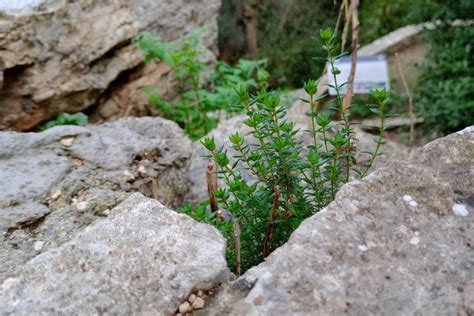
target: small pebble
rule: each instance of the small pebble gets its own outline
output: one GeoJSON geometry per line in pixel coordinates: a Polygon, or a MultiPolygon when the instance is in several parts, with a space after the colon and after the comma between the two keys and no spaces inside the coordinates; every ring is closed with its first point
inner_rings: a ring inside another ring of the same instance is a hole
{"type": "Polygon", "coordinates": [[[405,202],[409,202],[413,200],[413,198],[409,195],[405,195],[404,194],[403,199],[405,202]]]}
{"type": "Polygon", "coordinates": [[[61,190],[59,190],[55,191],[51,196],[51,199],[54,200],[56,200],[61,196],[62,192],[61,190]]]}
{"type": "Polygon", "coordinates": [[[111,212],[110,209],[106,209],[102,210],[99,214],[100,216],[104,216],[105,217],[109,216],[111,212]]]}
{"type": "Polygon", "coordinates": [[[412,238],[411,237],[410,244],[414,245],[418,245],[420,241],[420,238],[416,236],[412,238]]]}
{"type": "Polygon", "coordinates": [[[42,241],[37,241],[33,244],[35,245],[33,246],[35,251],[41,251],[44,245],[44,242],[42,241]]]}
{"type": "Polygon", "coordinates": [[[135,176],[128,170],[125,170],[123,173],[124,176],[126,181],[131,181],[135,180],[135,176]]]}
{"type": "Polygon", "coordinates": [[[191,311],[191,306],[189,302],[186,301],[184,302],[183,303],[179,305],[179,313],[184,314],[191,311]]]}
{"type": "Polygon", "coordinates": [[[417,206],[417,202],[413,200],[409,202],[409,205],[415,207],[417,206]]]}
{"type": "Polygon", "coordinates": [[[191,294],[188,299],[189,302],[192,303],[197,299],[195,298],[197,298],[195,294],[191,294]]]}
{"type": "Polygon", "coordinates": [[[204,292],[202,290],[198,290],[197,295],[200,297],[204,297],[204,292]]]}
{"type": "Polygon", "coordinates": [[[466,217],[464,216],[468,216],[469,212],[466,207],[462,204],[455,203],[452,208],[452,209],[455,214],[456,215],[466,217]]]}
{"type": "Polygon", "coordinates": [[[358,248],[360,251],[364,251],[363,252],[368,250],[368,247],[364,245],[359,245],[358,248]]]}
{"type": "Polygon", "coordinates": [[[142,164],[140,167],[139,165],[138,171],[139,175],[144,178],[148,177],[149,176],[148,172],[144,166],[142,164]]]}
{"type": "Polygon", "coordinates": [[[60,142],[61,144],[67,147],[69,147],[73,145],[75,140],[75,137],[65,137],[60,140],[60,142]]]}
{"type": "Polygon", "coordinates": [[[87,209],[88,202],[86,200],[85,202],[81,202],[77,203],[76,208],[78,209],[76,210],[83,211],[87,209]]]}
{"type": "Polygon", "coordinates": [[[82,166],[84,165],[84,161],[80,159],[76,158],[73,158],[72,161],[73,165],[77,167],[82,166]]]}
{"type": "Polygon", "coordinates": [[[192,304],[193,309],[200,309],[204,308],[205,304],[205,302],[202,298],[198,297],[197,297],[195,301],[192,304]]]}

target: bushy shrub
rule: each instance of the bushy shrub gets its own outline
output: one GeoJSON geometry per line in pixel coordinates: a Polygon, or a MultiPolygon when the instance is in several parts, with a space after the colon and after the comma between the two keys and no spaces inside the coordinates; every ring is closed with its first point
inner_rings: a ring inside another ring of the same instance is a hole
{"type": "Polygon", "coordinates": [[[150,61],[155,59],[165,63],[172,68],[172,73],[176,80],[178,98],[171,100],[166,100],[159,94],[151,89],[146,90],[150,95],[150,101],[161,110],[162,116],[178,123],[194,141],[199,139],[217,126],[220,111],[227,113],[235,112],[235,105],[238,101],[234,92],[235,85],[241,85],[251,89],[257,89],[266,85],[266,81],[269,75],[265,69],[266,60],[253,61],[241,59],[237,65],[231,66],[223,62],[219,62],[211,77],[210,86],[203,78],[204,72],[209,70],[204,50],[200,43],[201,29],[190,34],[183,36],[178,43],[164,42],[160,37],[145,33],[136,38],[136,42],[145,55],[145,60],[150,61]]]}
{"type": "Polygon", "coordinates": [[[474,124],[474,48],[473,44],[474,32],[474,26],[462,27],[453,27],[445,26],[426,33],[432,47],[431,51],[427,54],[426,59],[421,68],[421,75],[418,80],[416,91],[416,102],[417,114],[424,118],[424,128],[430,131],[434,131],[441,135],[453,132],[474,124]]]}
{"type": "MultiPolygon", "coordinates": [[[[370,154],[369,162],[361,169],[357,166],[354,133],[349,120],[350,113],[343,105],[343,97],[340,92],[343,83],[335,83],[336,105],[342,121],[334,122],[319,111],[317,94],[318,82],[309,79],[303,86],[309,98],[302,100],[307,103],[311,119],[311,126],[308,132],[295,129],[294,123],[287,119],[287,107],[280,102],[279,92],[262,90],[253,96],[243,87],[238,88],[238,95],[247,118],[243,123],[251,129],[250,135],[232,134],[229,138],[232,147],[237,154],[230,158],[226,147],[218,147],[212,138],[203,138],[202,143],[209,152],[209,156],[218,168],[217,173],[224,180],[226,187],[217,189],[213,194],[221,209],[214,213],[207,213],[204,203],[194,209],[189,205],[185,207],[185,212],[198,220],[214,225],[221,230],[228,241],[228,259],[231,266],[238,273],[258,264],[275,249],[287,241],[290,235],[304,219],[320,210],[333,200],[339,188],[353,177],[363,177],[380,154],[380,148],[383,143],[385,110],[389,97],[386,91],[374,91],[375,106],[369,108],[381,118],[380,135],[374,140],[377,144],[376,150],[370,154]],[[311,145],[305,147],[298,136],[302,133],[309,133],[312,140],[311,145]],[[249,172],[255,181],[248,181],[241,172],[249,172]]],[[[339,57],[335,37],[330,29],[324,29],[320,34],[322,46],[327,55],[326,61],[331,65],[330,72],[334,77],[340,72],[334,65],[339,57]]]]}

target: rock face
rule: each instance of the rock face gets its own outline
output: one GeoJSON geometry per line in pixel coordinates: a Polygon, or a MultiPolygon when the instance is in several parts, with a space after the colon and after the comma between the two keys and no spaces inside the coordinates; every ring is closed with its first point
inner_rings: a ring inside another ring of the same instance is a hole
{"type": "Polygon", "coordinates": [[[319,213],[308,219],[295,231],[287,243],[268,257],[266,261],[224,288],[203,315],[462,315],[472,315],[474,311],[474,126],[463,131],[435,141],[414,152],[409,160],[388,163],[360,181],[354,181],[344,186],[337,195],[336,200],[319,213]]]}
{"type": "Polygon", "coordinates": [[[0,84],[0,129],[29,130],[41,122],[55,117],[58,113],[83,111],[93,105],[97,105],[97,119],[106,119],[135,113],[146,114],[147,98],[143,95],[142,86],[154,83],[162,90],[167,88],[167,68],[159,64],[150,64],[144,67],[142,55],[131,42],[132,38],[144,30],[160,35],[164,40],[176,40],[181,33],[191,31],[202,25],[208,26],[202,43],[214,51],[217,37],[217,17],[220,4],[218,0],[177,1],[109,0],[100,1],[86,0],[48,0],[8,1],[2,0],[0,4],[0,76],[3,80],[3,88],[0,84]]]}
{"type": "Polygon", "coordinates": [[[42,253],[27,263],[14,275],[3,282],[0,286],[0,315],[11,314],[20,315],[43,314],[92,315],[100,314],[121,315],[140,314],[169,315],[175,312],[180,302],[195,289],[207,289],[227,280],[230,274],[225,261],[225,241],[216,229],[208,225],[198,223],[188,217],[168,209],[155,200],[148,199],[137,193],[133,195],[113,210],[110,216],[88,227],[59,248],[42,253]]]}
{"type": "MultiPolygon", "coordinates": [[[[193,143],[192,156],[189,172],[189,177],[191,180],[191,186],[187,199],[195,202],[199,202],[208,198],[207,193],[206,171],[208,160],[202,156],[207,155],[207,151],[200,142],[193,143]]],[[[216,144],[219,146],[225,145],[231,154],[233,153],[231,145],[229,140],[229,136],[237,131],[242,135],[246,135],[250,130],[243,122],[246,118],[243,114],[229,119],[220,123],[216,129],[209,133],[209,137],[214,137],[216,144]]],[[[299,98],[308,98],[302,89],[294,92],[288,96],[289,100],[294,100],[288,111],[288,120],[295,122],[295,127],[305,131],[311,128],[311,118],[308,114],[309,110],[309,105],[299,100],[299,98]]],[[[359,154],[363,151],[371,152],[375,150],[376,144],[373,140],[375,136],[366,132],[356,126],[354,128],[357,143],[358,155],[357,160],[362,166],[368,159],[367,154],[359,154]]],[[[378,158],[373,168],[380,166],[388,160],[393,158],[402,159],[408,155],[408,151],[405,146],[389,141],[381,148],[385,155],[378,158]]],[[[300,137],[304,144],[309,145],[314,141],[309,133],[301,132],[300,137]]],[[[249,178],[243,170],[243,175],[249,178]]]]}
{"type": "Polygon", "coordinates": [[[86,127],[64,126],[56,127],[41,133],[0,132],[0,168],[1,172],[0,187],[0,281],[22,264],[40,252],[60,245],[69,240],[71,236],[101,217],[107,216],[112,208],[121,202],[134,192],[140,192],[149,196],[154,196],[168,206],[173,207],[181,205],[188,190],[187,170],[189,165],[191,143],[175,123],[159,118],[126,118],[107,124],[86,127]]]}

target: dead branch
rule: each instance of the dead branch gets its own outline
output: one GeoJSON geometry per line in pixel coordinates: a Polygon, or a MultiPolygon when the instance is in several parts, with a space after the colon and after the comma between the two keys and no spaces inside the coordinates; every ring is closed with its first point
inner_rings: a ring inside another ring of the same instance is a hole
{"type": "Polygon", "coordinates": [[[345,11],[344,12],[344,24],[342,33],[341,38],[341,53],[343,53],[346,45],[350,22],[351,22],[352,8],[351,4],[348,3],[348,0],[344,0],[341,5],[341,10],[345,11]]]}
{"type": "Polygon", "coordinates": [[[343,108],[344,112],[348,111],[350,107],[353,94],[353,85],[355,76],[357,60],[357,54],[359,38],[359,25],[358,10],[359,0],[352,0],[351,4],[352,22],[352,46],[351,44],[352,51],[352,55],[351,68],[350,75],[348,81],[348,85],[344,100],[343,108]]]}
{"type": "Polygon", "coordinates": [[[240,235],[241,235],[240,226],[237,218],[235,216],[233,219],[233,231],[235,242],[236,263],[236,275],[240,277],[241,271],[241,254],[240,235]]]}
{"type": "Polygon", "coordinates": [[[215,172],[216,171],[215,166],[212,160],[209,160],[208,163],[206,173],[207,184],[209,201],[210,201],[210,205],[212,212],[216,213],[220,210],[219,209],[218,203],[216,197],[214,196],[214,192],[216,192],[218,188],[217,185],[217,176],[215,172]]]}
{"type": "Polygon", "coordinates": [[[158,200],[159,196],[158,195],[158,187],[157,180],[154,178],[151,179],[151,184],[152,198],[156,200],[158,200]]]}
{"type": "Polygon", "coordinates": [[[410,91],[404,75],[400,64],[398,53],[395,53],[398,71],[399,71],[400,75],[405,91],[406,94],[408,98],[408,110],[410,122],[409,148],[410,149],[412,148],[414,141],[414,128],[416,120],[415,117],[413,102],[412,95],[410,91]]]}
{"type": "Polygon", "coordinates": [[[273,221],[275,217],[278,207],[280,196],[281,195],[279,186],[275,186],[274,189],[274,195],[271,212],[270,213],[269,219],[267,223],[266,228],[264,243],[263,252],[263,258],[267,257],[269,253],[269,246],[273,221]]]}

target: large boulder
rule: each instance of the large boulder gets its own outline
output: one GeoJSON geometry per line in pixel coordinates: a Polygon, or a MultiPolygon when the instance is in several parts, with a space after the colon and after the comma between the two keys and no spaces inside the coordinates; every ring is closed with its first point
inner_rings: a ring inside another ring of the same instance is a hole
{"type": "Polygon", "coordinates": [[[155,200],[148,199],[137,193],[112,210],[111,215],[78,233],[73,239],[58,248],[42,253],[27,263],[15,274],[0,284],[0,315],[36,315],[41,314],[66,315],[97,315],[101,314],[122,315],[146,314],[151,315],[170,315],[176,311],[179,303],[193,291],[199,289],[210,289],[222,282],[227,281],[230,274],[225,261],[225,240],[216,229],[208,225],[198,223],[186,216],[170,210],[155,200]]]}
{"type": "MultiPolygon", "coordinates": [[[[207,184],[206,173],[208,160],[205,156],[208,152],[199,141],[192,144],[192,155],[191,164],[189,170],[189,177],[191,181],[191,187],[187,199],[194,202],[199,202],[208,198],[207,193],[207,184]]],[[[294,122],[296,128],[301,130],[297,137],[302,141],[304,145],[310,145],[314,143],[311,134],[307,132],[311,127],[311,117],[309,114],[310,109],[308,104],[300,100],[302,98],[307,98],[307,94],[301,89],[282,97],[285,101],[290,103],[287,116],[288,120],[294,122]]],[[[209,133],[208,137],[213,137],[218,146],[226,146],[229,150],[230,155],[237,154],[232,149],[229,137],[233,133],[238,132],[242,135],[247,135],[251,130],[242,122],[246,119],[246,115],[238,115],[220,123],[218,127],[209,133]]],[[[357,149],[358,153],[357,158],[358,163],[362,166],[368,161],[369,156],[365,152],[374,152],[376,145],[374,141],[375,136],[362,130],[358,125],[354,125],[354,129],[357,149]]],[[[382,151],[384,155],[377,158],[373,167],[376,168],[391,159],[404,159],[408,154],[408,150],[406,146],[387,140],[387,143],[383,146],[382,151]]],[[[251,182],[252,178],[245,170],[241,170],[244,176],[251,182]]],[[[250,143],[258,143],[249,137],[250,143]]]]}
{"type": "Polygon", "coordinates": [[[454,315],[472,315],[474,311],[474,126],[463,131],[435,141],[414,152],[411,158],[405,161],[389,162],[362,180],[352,182],[342,187],[333,203],[301,224],[287,243],[269,256],[265,262],[251,269],[240,278],[224,287],[208,309],[202,311],[204,315],[454,315]]]}
{"type": "Polygon", "coordinates": [[[57,247],[67,241],[76,233],[100,218],[108,215],[111,209],[134,192],[139,192],[159,200],[170,208],[180,206],[188,189],[187,171],[189,164],[191,143],[175,123],[159,118],[125,118],[114,122],[96,126],[81,127],[73,126],[59,126],[40,133],[0,132],[0,168],[1,172],[0,191],[0,281],[22,264],[42,251],[57,247]]]}
{"type": "Polygon", "coordinates": [[[143,57],[131,39],[144,30],[159,35],[166,40],[176,40],[183,33],[191,31],[200,26],[207,25],[203,45],[215,51],[217,38],[217,17],[220,6],[220,0],[173,1],[113,0],[96,1],[92,0],[26,0],[20,1],[0,0],[0,79],[0,122],[0,130],[28,130],[62,112],[79,112],[94,106],[96,120],[104,120],[131,114],[147,114],[147,98],[142,90],[143,86],[154,84],[162,91],[169,88],[168,68],[158,62],[143,66],[143,57]]]}

